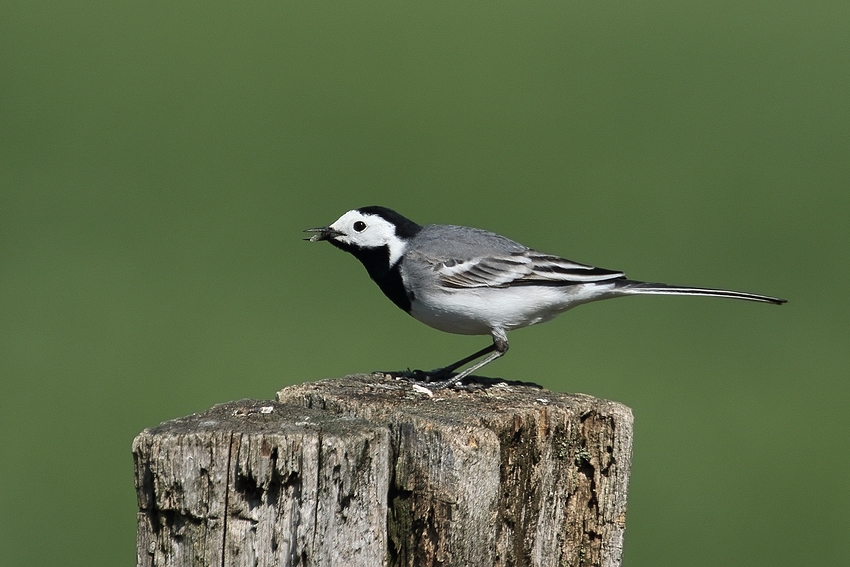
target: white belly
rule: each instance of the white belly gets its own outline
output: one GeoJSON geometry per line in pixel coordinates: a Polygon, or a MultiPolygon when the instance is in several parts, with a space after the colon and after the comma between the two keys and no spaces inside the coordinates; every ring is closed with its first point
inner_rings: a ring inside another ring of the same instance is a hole
{"type": "Polygon", "coordinates": [[[601,298],[606,287],[599,284],[590,284],[565,287],[555,286],[522,286],[503,288],[477,288],[439,291],[429,294],[417,294],[411,306],[411,315],[418,320],[441,331],[459,334],[480,335],[489,335],[492,329],[498,328],[507,331],[548,321],[574,306],[601,298]]]}

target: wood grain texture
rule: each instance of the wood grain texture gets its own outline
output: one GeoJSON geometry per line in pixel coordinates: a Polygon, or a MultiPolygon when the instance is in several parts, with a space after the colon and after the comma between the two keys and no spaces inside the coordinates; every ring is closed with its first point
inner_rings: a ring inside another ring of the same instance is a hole
{"type": "Polygon", "coordinates": [[[296,566],[617,566],[621,560],[632,440],[632,415],[623,405],[582,395],[559,394],[529,386],[499,385],[477,391],[437,391],[430,395],[380,373],[298,385],[279,391],[277,401],[245,401],[217,406],[206,413],[170,422],[141,433],[134,443],[139,504],[138,565],[143,566],[225,565],[296,566]]]}
{"type": "Polygon", "coordinates": [[[388,430],[361,421],[270,401],[242,401],[217,406],[205,413],[171,421],[140,433],[133,445],[136,468],[136,486],[139,504],[137,562],[138,566],[165,566],[382,565],[386,554],[385,530],[388,454],[388,430]]]}

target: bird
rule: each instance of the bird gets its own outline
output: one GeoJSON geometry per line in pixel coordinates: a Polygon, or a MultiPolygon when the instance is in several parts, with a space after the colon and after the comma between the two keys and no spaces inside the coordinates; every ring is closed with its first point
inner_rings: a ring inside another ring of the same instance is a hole
{"type": "Polygon", "coordinates": [[[381,206],[368,206],[347,211],[329,226],[306,229],[312,236],[304,239],[312,242],[327,241],[335,247],[351,254],[362,263],[371,278],[395,305],[422,323],[444,332],[467,335],[490,335],[492,344],[450,365],[427,372],[416,371],[422,382],[432,389],[455,387],[465,378],[505,354],[509,346],[507,335],[509,331],[549,321],[569,309],[588,302],[631,295],[675,295],[721,297],[774,304],[787,303],[784,299],[740,291],[672,285],[628,279],[623,272],[580,263],[532,249],[494,232],[463,226],[434,224],[420,225],[391,209],[381,206]],[[458,373],[454,371],[475,361],[472,365],[458,373]]]}

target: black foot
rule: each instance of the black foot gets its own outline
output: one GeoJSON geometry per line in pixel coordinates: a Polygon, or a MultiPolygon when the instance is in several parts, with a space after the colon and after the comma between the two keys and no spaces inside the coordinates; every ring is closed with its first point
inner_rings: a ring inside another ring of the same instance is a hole
{"type": "MultiPolygon", "coordinates": [[[[383,374],[407,381],[414,384],[432,389],[440,389],[440,386],[458,374],[454,372],[445,372],[441,369],[429,371],[407,369],[402,371],[377,371],[383,374]]],[[[504,384],[512,386],[525,386],[543,389],[543,387],[536,383],[487,377],[475,375],[469,375],[452,385],[453,389],[470,391],[487,389],[498,384],[504,384]]]]}
{"type": "MultiPolygon", "coordinates": [[[[381,373],[415,384],[431,388],[438,388],[458,374],[453,372],[447,372],[442,369],[429,371],[425,371],[418,369],[413,370],[409,369],[401,371],[380,371],[381,373]]],[[[470,381],[472,377],[470,376],[462,380],[457,385],[458,387],[462,383],[470,381]]]]}

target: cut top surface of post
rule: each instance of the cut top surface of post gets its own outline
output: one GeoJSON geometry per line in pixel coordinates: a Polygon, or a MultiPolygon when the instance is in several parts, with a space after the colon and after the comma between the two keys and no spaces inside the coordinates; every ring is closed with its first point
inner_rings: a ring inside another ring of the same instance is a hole
{"type": "Polygon", "coordinates": [[[474,390],[458,389],[428,390],[423,387],[413,387],[409,382],[381,373],[349,375],[342,379],[329,379],[291,386],[278,391],[277,400],[359,417],[367,420],[401,412],[470,424],[490,417],[511,414],[527,410],[545,414],[545,408],[553,408],[579,415],[594,411],[615,417],[625,425],[631,426],[633,420],[631,410],[625,405],[583,394],[558,393],[530,384],[497,382],[474,390]]]}

